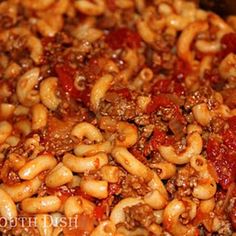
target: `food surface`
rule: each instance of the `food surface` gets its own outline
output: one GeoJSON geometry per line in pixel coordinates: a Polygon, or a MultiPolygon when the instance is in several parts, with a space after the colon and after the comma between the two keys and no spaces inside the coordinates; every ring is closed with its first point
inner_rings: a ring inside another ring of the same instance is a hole
{"type": "Polygon", "coordinates": [[[0,235],[47,236],[186,236],[233,235],[236,229],[236,25],[234,16],[224,20],[212,12],[203,11],[192,2],[179,0],[42,0],[9,0],[0,2],[0,192],[0,235]]]}

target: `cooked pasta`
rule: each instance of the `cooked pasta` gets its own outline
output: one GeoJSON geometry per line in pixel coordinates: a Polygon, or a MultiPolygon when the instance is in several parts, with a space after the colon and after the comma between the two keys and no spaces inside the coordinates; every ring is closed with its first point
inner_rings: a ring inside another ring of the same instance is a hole
{"type": "Polygon", "coordinates": [[[194,1],[179,0],[2,0],[0,6],[0,234],[18,236],[183,236],[236,235],[236,31],[234,15],[225,20],[214,13],[200,9],[194,1]]]}

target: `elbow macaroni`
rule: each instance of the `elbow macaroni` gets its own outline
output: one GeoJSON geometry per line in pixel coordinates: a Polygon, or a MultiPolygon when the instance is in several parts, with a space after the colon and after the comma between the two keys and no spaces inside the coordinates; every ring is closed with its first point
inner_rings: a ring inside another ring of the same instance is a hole
{"type": "Polygon", "coordinates": [[[0,166],[0,202],[1,232],[7,235],[25,234],[51,236],[82,234],[96,236],[141,236],[156,235],[195,236],[203,233],[235,235],[235,188],[234,177],[235,157],[236,89],[235,85],[236,69],[235,43],[236,39],[234,16],[229,17],[227,23],[214,13],[200,9],[193,1],[181,0],[45,0],[39,1],[21,0],[0,1],[0,166]],[[22,225],[34,221],[35,226],[22,225]]]}

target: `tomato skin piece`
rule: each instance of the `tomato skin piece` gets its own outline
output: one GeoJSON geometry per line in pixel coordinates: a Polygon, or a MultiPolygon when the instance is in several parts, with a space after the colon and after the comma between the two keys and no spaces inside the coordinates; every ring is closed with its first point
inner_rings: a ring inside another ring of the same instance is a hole
{"type": "Polygon", "coordinates": [[[102,205],[100,206],[96,206],[93,212],[94,217],[98,220],[101,220],[105,213],[106,209],[106,207],[102,205]]]}
{"type": "Polygon", "coordinates": [[[221,52],[221,57],[225,57],[229,54],[232,53],[236,53],[236,33],[230,33],[226,34],[222,37],[221,42],[222,49],[221,52]]]}
{"type": "Polygon", "coordinates": [[[86,104],[88,104],[90,99],[90,93],[87,87],[84,90],[80,91],[75,88],[74,83],[74,78],[76,74],[76,69],[75,69],[70,66],[66,64],[57,64],[55,67],[56,74],[58,75],[59,83],[59,84],[64,92],[68,94],[72,98],[80,100],[86,104]]]}
{"type": "Polygon", "coordinates": [[[115,30],[110,32],[107,36],[105,40],[105,41],[111,49],[116,50],[116,49],[128,47],[133,49],[138,48],[141,46],[141,39],[138,33],[137,33],[133,31],[128,28],[122,27],[124,28],[119,28],[115,30]]]}
{"type": "Polygon", "coordinates": [[[173,144],[174,140],[172,137],[168,137],[165,132],[157,128],[154,128],[153,134],[150,140],[150,144],[154,150],[158,150],[158,147],[161,145],[168,145],[166,146],[173,144]]]}
{"type": "Polygon", "coordinates": [[[56,64],[55,70],[58,76],[59,80],[59,82],[63,90],[67,93],[69,93],[70,96],[75,97],[79,96],[79,92],[74,86],[74,77],[76,73],[76,70],[68,65],[64,64],[58,64],[57,66],[56,64]]]}
{"type": "Polygon", "coordinates": [[[174,111],[174,117],[172,118],[176,118],[179,121],[184,124],[185,123],[185,119],[181,113],[179,107],[164,94],[159,94],[155,96],[152,96],[152,99],[147,106],[146,111],[147,114],[150,114],[156,111],[161,107],[172,108],[174,111]]]}
{"type": "Polygon", "coordinates": [[[147,106],[147,110],[146,110],[148,114],[149,114],[155,111],[162,106],[165,107],[170,107],[174,104],[165,96],[161,95],[155,95],[157,96],[153,96],[151,101],[147,106]]]}

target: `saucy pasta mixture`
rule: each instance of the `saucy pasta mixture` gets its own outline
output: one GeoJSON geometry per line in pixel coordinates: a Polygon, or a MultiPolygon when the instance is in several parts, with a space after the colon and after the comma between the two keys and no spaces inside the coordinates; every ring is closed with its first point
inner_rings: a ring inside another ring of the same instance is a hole
{"type": "Polygon", "coordinates": [[[232,16],[224,20],[214,13],[201,10],[192,2],[177,0],[9,0],[0,2],[0,210],[0,235],[67,236],[180,236],[235,235],[236,226],[236,18],[232,16]]]}

